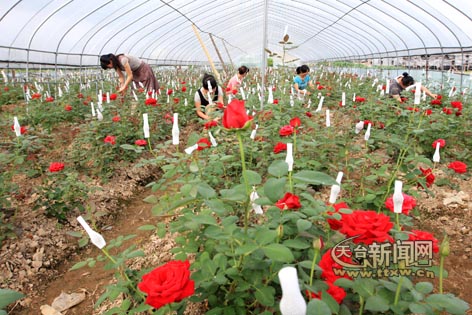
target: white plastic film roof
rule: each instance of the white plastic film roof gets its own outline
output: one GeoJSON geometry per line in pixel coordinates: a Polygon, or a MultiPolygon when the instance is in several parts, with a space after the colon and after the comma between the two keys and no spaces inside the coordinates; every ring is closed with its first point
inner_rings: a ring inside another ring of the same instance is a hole
{"type": "Polygon", "coordinates": [[[472,0],[397,0],[393,1],[371,0],[216,0],[212,1],[156,0],[0,0],[0,62],[5,63],[33,63],[93,66],[98,65],[98,56],[108,53],[127,53],[144,59],[153,65],[166,64],[193,64],[206,63],[208,59],[191,24],[194,24],[213,61],[235,62],[242,59],[260,60],[265,48],[275,52],[282,52],[281,40],[287,31],[294,48],[289,51],[290,56],[305,61],[394,57],[428,54],[445,54],[449,52],[463,52],[472,48],[472,0]]]}

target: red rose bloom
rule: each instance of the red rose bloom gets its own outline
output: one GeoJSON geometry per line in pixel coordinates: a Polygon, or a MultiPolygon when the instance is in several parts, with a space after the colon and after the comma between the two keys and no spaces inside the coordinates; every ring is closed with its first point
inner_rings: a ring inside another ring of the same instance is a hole
{"type": "Polygon", "coordinates": [[[186,86],[183,86],[181,89],[182,92],[186,92],[187,90],[186,86]]]}
{"type": "Polygon", "coordinates": [[[41,98],[41,94],[39,93],[34,93],[33,95],[32,93],[32,97],[33,101],[35,99],[40,99],[41,98]]]}
{"type": "MultiPolygon", "coordinates": [[[[23,126],[20,126],[20,134],[25,134],[27,132],[27,128],[23,126]]],[[[14,125],[11,125],[11,130],[14,131],[14,125]]]]}
{"type": "Polygon", "coordinates": [[[307,117],[312,117],[312,113],[311,112],[307,112],[305,113],[307,117]]]}
{"type": "Polygon", "coordinates": [[[424,111],[424,115],[428,116],[432,114],[432,110],[430,109],[428,109],[424,111]]]}
{"type": "Polygon", "coordinates": [[[157,309],[167,304],[181,301],[181,300],[194,294],[194,281],[190,279],[190,263],[187,261],[171,261],[159,267],[144,275],[143,274],[142,280],[138,285],[139,289],[147,294],[146,303],[147,304],[157,309]]]}
{"type": "Polygon", "coordinates": [[[172,89],[168,89],[167,91],[167,95],[171,95],[173,92],[173,90],[172,89]]]}
{"type": "Polygon", "coordinates": [[[362,243],[368,245],[374,242],[381,243],[387,241],[393,242],[392,237],[388,234],[393,226],[393,224],[388,216],[384,214],[369,210],[366,211],[362,210],[356,210],[349,214],[344,214],[342,220],[342,225],[340,232],[348,237],[358,236],[352,240],[355,243],[362,243]]]}
{"type": "Polygon", "coordinates": [[[455,161],[450,163],[449,162],[448,168],[454,170],[454,172],[459,173],[466,173],[467,171],[467,165],[464,163],[459,161],[455,161]]]}
{"type": "Polygon", "coordinates": [[[457,109],[458,111],[462,111],[463,106],[462,102],[458,101],[452,101],[451,104],[452,107],[457,109]]]}
{"type": "Polygon", "coordinates": [[[113,93],[111,94],[110,95],[110,100],[114,100],[113,101],[117,99],[117,94],[113,93]]]}
{"type": "Polygon", "coordinates": [[[240,129],[244,128],[248,126],[251,119],[246,113],[245,102],[237,99],[233,99],[227,106],[223,114],[222,122],[223,126],[227,129],[240,129]]]}
{"type": "MultiPolygon", "coordinates": [[[[329,282],[334,283],[337,279],[341,278],[352,279],[346,272],[343,276],[339,276],[334,273],[333,269],[337,269],[339,270],[344,268],[332,258],[332,247],[325,252],[321,258],[318,266],[322,269],[321,278],[329,282]]],[[[348,249],[342,252],[338,250],[338,251],[334,253],[339,260],[346,263],[350,264],[354,264],[352,260],[352,252],[348,249]]]]}
{"type": "Polygon", "coordinates": [[[225,107],[225,105],[223,103],[219,102],[217,104],[218,109],[224,109],[225,107]]]}
{"type": "Polygon", "coordinates": [[[200,151],[208,148],[211,147],[211,142],[206,138],[201,138],[201,139],[197,141],[198,146],[197,150],[200,151]]]}
{"type": "Polygon", "coordinates": [[[279,153],[287,150],[287,144],[286,144],[282,142],[278,142],[274,147],[273,151],[276,155],[277,154],[279,153]]]}
{"type": "Polygon", "coordinates": [[[290,126],[295,127],[295,128],[301,126],[301,121],[299,117],[295,117],[291,119],[290,122],[290,126]]]}
{"type": "Polygon", "coordinates": [[[135,141],[135,145],[140,146],[145,146],[147,145],[147,141],[143,139],[139,139],[135,141]]]}
{"type": "Polygon", "coordinates": [[[110,143],[108,144],[114,145],[116,142],[116,138],[115,136],[107,135],[104,140],[105,143],[110,143]]]}
{"type": "Polygon", "coordinates": [[[174,98],[173,100],[174,104],[178,104],[180,100],[179,98],[174,98]]]}
{"type": "Polygon", "coordinates": [[[437,98],[432,100],[431,101],[431,105],[441,105],[442,103],[441,99],[437,98]]]}
{"type": "Polygon", "coordinates": [[[299,197],[288,192],[287,192],[282,199],[281,199],[277,201],[276,206],[282,210],[289,209],[296,209],[301,207],[301,205],[299,201],[299,197]]]}
{"type": "Polygon", "coordinates": [[[48,97],[44,100],[47,102],[53,102],[54,101],[54,97],[50,96],[51,97],[48,97]]]}
{"type": "Polygon", "coordinates": [[[157,104],[157,100],[153,98],[149,98],[145,100],[145,105],[147,105],[156,106],[157,104]]]}
{"type": "Polygon", "coordinates": [[[428,241],[432,241],[432,249],[434,253],[438,253],[439,251],[438,241],[431,233],[423,231],[417,230],[412,230],[408,240],[411,241],[424,240],[428,241]]]}
{"type": "Polygon", "coordinates": [[[218,126],[218,122],[214,120],[210,120],[212,121],[209,121],[204,124],[204,128],[207,129],[212,129],[210,128],[214,127],[218,126]]]}
{"type": "Polygon", "coordinates": [[[451,108],[449,108],[445,107],[444,109],[443,107],[443,111],[442,109],[443,113],[444,113],[448,115],[451,115],[453,112],[451,108]]]}
{"type": "Polygon", "coordinates": [[[279,100],[278,99],[274,99],[273,102],[273,104],[278,104],[279,102],[279,100]]]}
{"type": "Polygon", "coordinates": [[[63,108],[67,111],[71,111],[72,110],[72,106],[71,105],[67,105],[63,108]]]}
{"type": "Polygon", "coordinates": [[[362,97],[356,96],[355,98],[355,102],[360,103],[361,102],[365,102],[366,100],[366,99],[362,97]]]}
{"type": "MultiPolygon", "coordinates": [[[[324,282],[328,285],[328,289],[325,291],[330,295],[331,295],[338,304],[341,304],[343,300],[346,296],[346,293],[344,289],[335,285],[331,282],[324,282]]],[[[323,295],[321,291],[317,293],[311,292],[307,290],[307,295],[309,295],[309,298],[322,299],[321,295],[323,295]]]]}
{"type": "Polygon", "coordinates": [[[435,149],[437,145],[438,142],[440,144],[440,148],[443,148],[444,147],[446,143],[444,139],[438,139],[434,141],[432,145],[433,148],[435,149]]]}
{"type": "Polygon", "coordinates": [[[52,162],[49,167],[49,171],[52,172],[58,172],[64,169],[64,164],[60,162],[52,162]]]}
{"type": "MultiPolygon", "coordinates": [[[[413,197],[408,195],[404,193],[402,193],[404,200],[402,206],[402,213],[406,215],[408,215],[410,210],[412,210],[416,205],[416,201],[413,197]]],[[[394,207],[393,196],[390,196],[385,202],[385,207],[391,211],[394,212],[394,207]]]]}
{"type": "Polygon", "coordinates": [[[279,135],[284,136],[290,136],[294,131],[294,127],[290,125],[284,125],[279,131],[279,135]]]}
{"type": "Polygon", "coordinates": [[[113,122],[118,122],[122,119],[118,116],[114,116],[112,119],[113,122]]]}
{"type": "Polygon", "coordinates": [[[433,173],[431,168],[425,169],[424,169],[420,167],[420,171],[422,172],[423,176],[425,176],[426,182],[427,187],[431,187],[431,186],[434,182],[435,181],[435,177],[433,173]]]}
{"type": "Polygon", "coordinates": [[[82,93],[80,93],[76,96],[80,99],[84,97],[82,93]]]}
{"type": "MultiPolygon", "coordinates": [[[[349,209],[349,206],[344,202],[340,202],[335,204],[329,205],[335,210],[333,211],[327,211],[327,214],[331,216],[335,213],[339,213],[339,210],[342,209],[349,209]]],[[[334,219],[327,219],[328,224],[329,224],[331,229],[334,230],[339,230],[342,226],[342,217],[340,220],[334,219]]]]}

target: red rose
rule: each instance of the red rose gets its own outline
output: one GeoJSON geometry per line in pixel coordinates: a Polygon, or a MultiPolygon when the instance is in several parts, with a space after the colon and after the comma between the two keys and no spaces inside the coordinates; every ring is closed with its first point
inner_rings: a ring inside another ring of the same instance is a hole
{"type": "Polygon", "coordinates": [[[135,145],[140,146],[145,146],[147,145],[147,141],[143,139],[139,139],[135,141],[135,145]]]}
{"type": "Polygon", "coordinates": [[[462,111],[463,106],[462,102],[458,101],[452,101],[451,104],[452,107],[457,109],[458,111],[462,111]]]}
{"type": "Polygon", "coordinates": [[[243,100],[233,99],[227,106],[223,114],[222,122],[223,126],[227,129],[241,129],[249,126],[250,119],[246,112],[245,103],[243,100]]]}
{"type": "Polygon", "coordinates": [[[32,97],[33,101],[35,99],[40,99],[41,98],[41,94],[39,93],[34,93],[33,95],[32,93],[32,97]]]}
{"type": "Polygon", "coordinates": [[[355,102],[361,103],[359,102],[365,102],[366,100],[366,99],[362,97],[356,96],[355,98],[355,102]]]}
{"type": "Polygon", "coordinates": [[[424,240],[428,241],[432,241],[432,249],[434,253],[438,253],[439,251],[438,241],[431,233],[423,231],[417,230],[412,230],[408,240],[411,241],[415,241],[419,240],[423,241],[424,240]]]}
{"type": "Polygon", "coordinates": [[[294,131],[294,127],[290,125],[286,125],[282,127],[279,131],[279,135],[283,136],[287,136],[291,135],[294,131]]]}
{"type": "Polygon", "coordinates": [[[439,100],[443,99],[442,98],[442,95],[437,95],[436,99],[439,100]]]}
{"type": "Polygon", "coordinates": [[[342,225],[340,232],[348,237],[358,236],[352,240],[355,243],[362,243],[368,245],[374,242],[381,243],[387,241],[393,242],[392,237],[388,234],[393,226],[393,224],[388,216],[384,214],[369,210],[366,211],[362,210],[356,210],[349,214],[344,214],[342,220],[342,225]]]}
{"type": "Polygon", "coordinates": [[[71,111],[72,110],[72,106],[71,105],[67,105],[63,108],[67,111],[71,111]]]}
{"type": "Polygon", "coordinates": [[[443,113],[444,113],[448,115],[451,115],[453,112],[451,108],[449,108],[445,107],[444,109],[443,107],[443,111],[442,109],[443,113]]]}
{"type": "Polygon", "coordinates": [[[307,117],[312,117],[312,113],[311,112],[307,112],[305,113],[307,117]]]}
{"type": "MultiPolygon", "coordinates": [[[[402,213],[406,215],[408,215],[410,210],[412,210],[416,205],[416,201],[413,197],[408,195],[404,193],[402,193],[404,200],[402,206],[402,213]]],[[[385,202],[385,204],[386,208],[393,212],[394,211],[394,207],[393,196],[390,196],[385,202]]]]}
{"type": "Polygon", "coordinates": [[[154,106],[157,105],[157,100],[153,98],[149,98],[145,100],[145,105],[150,105],[154,106]]]}
{"type": "Polygon", "coordinates": [[[204,128],[207,129],[212,129],[210,128],[214,127],[218,126],[218,122],[214,120],[210,120],[212,121],[209,121],[204,124],[204,128]]]}
{"type": "Polygon", "coordinates": [[[323,90],[325,87],[321,85],[318,85],[317,88],[319,90],[323,90]]]}
{"type": "Polygon", "coordinates": [[[211,142],[206,138],[201,138],[201,139],[197,141],[198,146],[197,150],[200,151],[208,148],[211,147],[211,142]]]}
{"type": "Polygon", "coordinates": [[[426,184],[428,188],[429,187],[434,183],[435,179],[435,177],[433,173],[431,168],[428,169],[424,169],[420,167],[420,171],[421,171],[426,180],[426,184]]]}
{"type": "Polygon", "coordinates": [[[178,104],[180,100],[179,98],[174,98],[173,100],[174,104],[178,104]]]}
{"type": "Polygon", "coordinates": [[[438,139],[434,141],[432,145],[433,148],[435,149],[437,145],[438,142],[440,144],[440,148],[443,148],[444,147],[446,143],[444,139],[438,139]]]}
{"type": "Polygon", "coordinates": [[[467,165],[464,163],[459,161],[455,161],[450,163],[449,162],[448,168],[452,169],[453,170],[457,173],[466,173],[467,169],[467,165]]]}
{"type": "Polygon", "coordinates": [[[110,100],[116,100],[117,98],[117,94],[113,93],[111,94],[110,95],[110,100]]]}
{"type": "Polygon", "coordinates": [[[456,111],[455,115],[458,117],[462,115],[462,112],[460,111],[456,111]]]}
{"type": "Polygon", "coordinates": [[[64,169],[64,164],[60,162],[52,162],[49,167],[49,171],[52,172],[58,172],[64,169]]]}
{"type": "MultiPolygon", "coordinates": [[[[25,134],[27,132],[27,128],[23,126],[20,126],[20,134],[25,134]]],[[[14,125],[11,125],[11,130],[14,131],[14,125]]]]}
{"type": "Polygon", "coordinates": [[[194,294],[194,281],[190,279],[190,272],[189,267],[190,265],[188,261],[171,261],[159,267],[144,275],[143,274],[142,280],[138,285],[139,289],[147,294],[146,303],[147,304],[157,309],[167,304],[181,301],[181,300],[194,294]]]}
{"type": "Polygon", "coordinates": [[[107,135],[104,140],[105,143],[110,143],[108,144],[114,145],[116,142],[116,138],[115,136],[107,135]]]}
{"type": "Polygon", "coordinates": [[[171,95],[173,92],[173,90],[172,89],[168,89],[167,91],[167,95],[171,95]]]}
{"type": "Polygon", "coordinates": [[[186,86],[183,86],[181,89],[182,92],[186,92],[187,89],[186,86]]]}
{"type": "Polygon", "coordinates": [[[301,125],[301,121],[299,117],[295,117],[291,119],[290,122],[290,126],[295,127],[295,128],[300,126],[301,125]]]}
{"type": "MultiPolygon", "coordinates": [[[[332,254],[332,249],[330,248],[322,256],[318,265],[322,269],[321,278],[329,282],[333,283],[340,278],[353,279],[346,273],[342,276],[337,275],[332,269],[339,269],[337,270],[343,269],[343,266],[336,262],[333,258],[332,254]]],[[[338,249],[333,255],[337,255],[335,256],[341,261],[349,264],[353,264],[352,257],[352,252],[348,249],[341,251],[338,249]]]]}
{"type": "Polygon", "coordinates": [[[77,96],[79,99],[84,97],[82,93],[79,93],[77,96]]]}
{"type": "MultiPolygon", "coordinates": [[[[344,289],[335,285],[331,282],[324,282],[328,285],[328,289],[326,290],[326,294],[327,293],[333,297],[338,304],[341,304],[343,300],[346,296],[346,293],[344,289]]],[[[321,291],[317,293],[311,292],[307,290],[306,292],[309,298],[322,299],[321,295],[323,295],[321,291]]]]}
{"type": "Polygon", "coordinates": [[[282,210],[289,209],[296,209],[301,207],[301,205],[299,201],[299,197],[288,192],[287,192],[282,199],[281,199],[277,201],[276,206],[282,210]]]}
{"type": "Polygon", "coordinates": [[[48,97],[44,100],[47,102],[53,102],[54,101],[54,97],[50,96],[51,97],[48,97]]]}
{"type": "Polygon", "coordinates": [[[122,119],[118,116],[114,116],[112,119],[113,122],[118,122],[122,119]]]}
{"type": "Polygon", "coordinates": [[[279,100],[278,99],[274,99],[273,102],[273,104],[278,104],[279,102],[279,100]]]}
{"type": "Polygon", "coordinates": [[[287,144],[280,142],[278,142],[274,147],[273,151],[276,155],[277,154],[279,153],[287,150],[287,144]]]}
{"type": "Polygon", "coordinates": [[[432,110],[430,109],[428,109],[424,111],[424,115],[428,116],[432,114],[432,110]]]}
{"type": "MultiPolygon", "coordinates": [[[[339,210],[342,209],[349,209],[349,206],[344,202],[338,202],[340,203],[333,204],[329,206],[333,207],[334,211],[327,211],[327,214],[331,216],[335,213],[339,213],[339,210]]],[[[331,229],[334,230],[339,230],[342,226],[342,217],[340,220],[334,219],[327,219],[328,224],[329,224],[331,229]]]]}
{"type": "Polygon", "coordinates": [[[432,100],[431,101],[431,105],[441,105],[442,103],[441,99],[437,98],[432,100]]]}
{"type": "Polygon", "coordinates": [[[224,109],[225,107],[225,105],[223,103],[219,102],[217,104],[218,109],[224,109]]]}

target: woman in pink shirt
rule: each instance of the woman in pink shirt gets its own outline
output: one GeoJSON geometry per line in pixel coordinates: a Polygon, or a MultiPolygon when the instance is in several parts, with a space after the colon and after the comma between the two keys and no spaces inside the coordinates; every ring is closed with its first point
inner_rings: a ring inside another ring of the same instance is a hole
{"type": "Polygon", "coordinates": [[[243,78],[248,74],[249,70],[246,66],[242,66],[238,68],[238,71],[236,75],[232,77],[228,83],[226,90],[226,95],[235,94],[238,92],[242,82],[243,78]],[[234,90],[236,90],[236,93],[233,93],[234,90]]]}

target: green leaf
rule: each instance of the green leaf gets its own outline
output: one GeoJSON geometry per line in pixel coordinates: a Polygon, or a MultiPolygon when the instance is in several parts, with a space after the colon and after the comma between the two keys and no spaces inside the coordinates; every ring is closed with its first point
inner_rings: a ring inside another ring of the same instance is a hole
{"type": "Polygon", "coordinates": [[[353,288],[354,282],[351,280],[344,278],[339,278],[333,283],[337,286],[344,288],[353,288]]]}
{"type": "Polygon", "coordinates": [[[258,303],[260,303],[265,306],[273,306],[274,304],[275,289],[271,286],[267,286],[259,285],[260,286],[256,286],[255,297],[258,303]]]}
{"type": "Polygon", "coordinates": [[[277,236],[277,232],[274,230],[262,229],[264,230],[258,230],[255,235],[255,239],[258,244],[260,245],[264,245],[269,244],[274,242],[277,236]]]}
{"type": "Polygon", "coordinates": [[[426,308],[426,307],[418,303],[412,303],[409,305],[409,309],[412,313],[421,314],[425,314],[427,309],[426,308]]]}
{"type": "Polygon", "coordinates": [[[81,268],[87,265],[88,263],[88,261],[83,261],[79,262],[72,266],[69,270],[70,271],[76,270],[81,268]]]}
{"type": "Polygon", "coordinates": [[[236,248],[235,253],[237,255],[247,255],[251,253],[257,249],[258,249],[258,246],[255,244],[245,244],[236,248]]]}
{"type": "Polygon", "coordinates": [[[273,178],[271,178],[267,180],[267,181],[264,185],[264,194],[265,194],[267,198],[269,198],[272,203],[276,203],[282,197],[285,192],[286,179],[284,178],[277,179],[273,178]]]}
{"type": "Polygon", "coordinates": [[[76,231],[68,231],[67,234],[73,237],[77,237],[79,238],[83,236],[82,232],[76,231]]]}
{"type": "Polygon", "coordinates": [[[149,231],[157,229],[157,227],[153,225],[145,225],[138,227],[138,230],[145,231],[149,231]]]}
{"type": "Polygon", "coordinates": [[[8,315],[6,311],[2,310],[0,310],[0,315],[8,315]]]}
{"type": "Polygon", "coordinates": [[[307,307],[307,311],[306,315],[330,315],[332,314],[331,310],[327,304],[323,301],[318,299],[313,299],[308,303],[307,307]]]}
{"type": "Polygon", "coordinates": [[[432,307],[438,310],[444,310],[449,313],[456,315],[465,314],[468,309],[469,309],[469,305],[464,301],[452,295],[446,294],[432,294],[425,299],[425,302],[429,304],[432,307]]]}
{"type": "Polygon", "coordinates": [[[297,226],[298,232],[302,232],[308,230],[312,225],[312,223],[310,221],[302,219],[298,219],[296,225],[297,223],[297,226]]]}
{"type": "Polygon", "coordinates": [[[296,239],[289,239],[283,242],[283,246],[284,245],[290,248],[299,249],[306,249],[311,247],[311,242],[307,242],[305,238],[305,240],[298,238],[296,239]]]}
{"type": "Polygon", "coordinates": [[[158,200],[157,196],[153,195],[151,195],[147,197],[142,200],[147,203],[154,204],[158,203],[159,200],[158,200]]]}
{"type": "Polygon", "coordinates": [[[288,164],[283,160],[276,160],[270,165],[268,169],[268,173],[274,176],[279,178],[285,175],[287,175],[288,171],[288,164]]]}
{"type": "Polygon", "coordinates": [[[19,292],[8,289],[0,289],[0,309],[4,308],[10,304],[24,297],[25,295],[19,292]]]}
{"type": "Polygon", "coordinates": [[[287,247],[280,244],[271,244],[263,247],[264,254],[269,258],[275,261],[284,262],[288,263],[293,261],[294,257],[292,253],[287,247]]]}
{"type": "Polygon", "coordinates": [[[303,170],[293,175],[293,179],[301,182],[316,185],[333,185],[337,184],[337,183],[334,178],[324,173],[315,171],[303,170]]]}
{"type": "Polygon", "coordinates": [[[415,289],[419,292],[424,294],[428,294],[432,292],[434,288],[433,284],[429,282],[420,282],[415,285],[415,289]]]}
{"type": "Polygon", "coordinates": [[[261,183],[262,179],[260,175],[257,172],[249,170],[247,170],[243,172],[243,175],[245,175],[248,181],[248,184],[251,185],[258,185],[261,183]]]}
{"type": "Polygon", "coordinates": [[[369,310],[375,312],[386,312],[390,308],[387,301],[383,298],[379,296],[369,296],[366,301],[365,306],[365,310],[369,310]]]}
{"type": "Polygon", "coordinates": [[[198,187],[198,192],[203,198],[208,199],[212,198],[216,196],[216,193],[214,189],[205,182],[200,182],[197,187],[198,187]]]}

